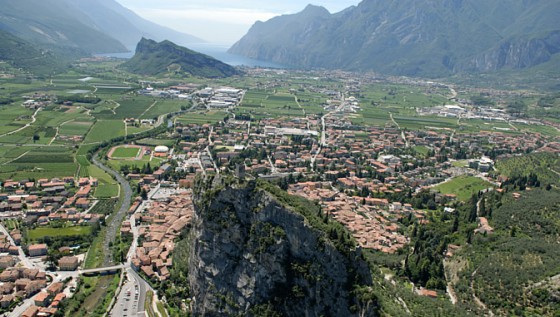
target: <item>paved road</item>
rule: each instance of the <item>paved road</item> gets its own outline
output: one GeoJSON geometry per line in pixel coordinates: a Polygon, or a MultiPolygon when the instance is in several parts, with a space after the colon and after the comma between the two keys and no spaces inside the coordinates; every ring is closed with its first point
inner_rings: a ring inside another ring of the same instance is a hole
{"type": "MultiPolygon", "coordinates": [[[[23,264],[25,267],[30,268],[36,268],[36,266],[26,255],[23,251],[22,247],[17,245],[18,249],[18,255],[19,259],[23,264]]],[[[7,236],[8,240],[12,245],[16,246],[15,242],[9,234],[8,230],[1,224],[0,225],[0,232],[1,232],[6,236],[7,236]]]]}
{"type": "MultiPolygon", "coordinates": [[[[105,238],[103,242],[103,246],[104,250],[110,250],[109,244],[115,240],[119,229],[131,204],[132,194],[132,190],[127,180],[120,174],[99,162],[96,155],[93,155],[92,161],[95,165],[102,169],[106,172],[114,176],[119,183],[121,188],[122,203],[118,212],[108,219],[110,220],[105,229],[106,231],[105,238]]],[[[116,264],[113,260],[111,252],[104,252],[104,258],[102,263],[102,267],[108,267],[116,264]]]]}
{"type": "Polygon", "coordinates": [[[148,287],[145,281],[141,279],[133,269],[129,268],[126,270],[127,278],[124,282],[120,294],[118,295],[116,303],[109,316],[124,316],[122,317],[131,316],[146,316],[144,309],[144,304],[146,297],[146,292],[148,287]]]}

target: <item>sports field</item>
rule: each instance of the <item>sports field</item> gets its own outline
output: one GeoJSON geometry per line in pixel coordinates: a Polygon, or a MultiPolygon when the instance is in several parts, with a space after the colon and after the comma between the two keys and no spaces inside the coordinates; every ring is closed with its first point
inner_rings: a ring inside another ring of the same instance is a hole
{"type": "Polygon", "coordinates": [[[469,199],[472,195],[477,193],[482,190],[493,187],[491,183],[476,177],[470,176],[461,176],[457,177],[450,181],[437,186],[433,189],[439,190],[442,194],[456,194],[459,201],[465,201],[469,199]]]}
{"type": "Polygon", "coordinates": [[[112,158],[122,158],[126,159],[135,158],[139,155],[141,148],[135,147],[118,147],[112,152],[111,157],[112,158]]]}

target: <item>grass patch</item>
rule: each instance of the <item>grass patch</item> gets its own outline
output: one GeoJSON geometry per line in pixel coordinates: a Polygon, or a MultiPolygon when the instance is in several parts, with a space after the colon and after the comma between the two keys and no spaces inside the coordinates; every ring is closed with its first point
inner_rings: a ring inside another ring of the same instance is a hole
{"type": "Polygon", "coordinates": [[[156,303],[159,314],[164,317],[168,317],[167,311],[165,309],[164,304],[159,301],[156,303]]]}
{"type": "Polygon", "coordinates": [[[117,147],[112,154],[113,159],[114,158],[134,158],[138,156],[139,152],[142,149],[136,147],[132,148],[122,147],[117,147]]]}
{"type": "Polygon", "coordinates": [[[45,237],[64,237],[84,235],[90,235],[92,230],[91,226],[73,226],[75,227],[57,228],[38,228],[31,230],[27,232],[28,239],[35,241],[45,237]]]}
{"type": "Polygon", "coordinates": [[[481,190],[493,187],[491,183],[476,177],[470,176],[459,176],[443,184],[439,185],[434,188],[443,194],[455,194],[460,201],[465,201],[469,199],[472,195],[477,193],[481,190]]]}
{"type": "Polygon", "coordinates": [[[157,316],[153,310],[153,308],[151,304],[153,299],[154,294],[153,291],[149,291],[146,293],[146,297],[144,305],[145,310],[146,314],[150,317],[155,317],[157,316]]]}
{"type": "Polygon", "coordinates": [[[98,179],[98,186],[95,191],[94,196],[97,198],[109,198],[117,196],[119,193],[119,186],[117,182],[108,174],[98,167],[94,165],[91,165],[87,167],[88,169],[89,175],[98,179]]]}

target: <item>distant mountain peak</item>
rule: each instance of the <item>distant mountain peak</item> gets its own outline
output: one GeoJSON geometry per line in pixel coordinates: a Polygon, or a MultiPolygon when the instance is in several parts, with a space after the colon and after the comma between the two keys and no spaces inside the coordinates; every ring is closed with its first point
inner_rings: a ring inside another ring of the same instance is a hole
{"type": "Polygon", "coordinates": [[[231,47],[229,52],[251,58],[303,68],[324,68],[354,70],[371,70],[391,74],[430,77],[437,77],[466,72],[484,72],[505,69],[528,69],[554,60],[553,56],[560,54],[560,26],[557,22],[556,12],[560,12],[560,2],[551,0],[528,1],[524,0],[452,0],[446,1],[424,0],[404,0],[396,1],[364,0],[360,4],[331,15],[325,8],[309,5],[299,13],[276,17],[266,22],[255,24],[246,35],[231,47]]]}
{"type": "Polygon", "coordinates": [[[308,4],[305,8],[301,13],[304,14],[326,14],[330,15],[330,13],[327,9],[322,6],[312,5],[314,4],[308,4]]]}
{"type": "Polygon", "coordinates": [[[120,66],[133,73],[152,76],[166,74],[171,72],[200,77],[217,78],[237,75],[240,73],[235,68],[211,57],[178,45],[168,40],[159,42],[143,37],[137,45],[135,57],[120,66]]]}

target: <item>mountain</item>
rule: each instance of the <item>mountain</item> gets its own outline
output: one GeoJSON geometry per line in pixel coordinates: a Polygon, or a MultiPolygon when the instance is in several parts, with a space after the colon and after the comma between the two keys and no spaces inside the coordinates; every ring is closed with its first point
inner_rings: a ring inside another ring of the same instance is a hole
{"type": "Polygon", "coordinates": [[[81,50],[85,53],[105,53],[126,52],[131,48],[146,34],[158,39],[173,39],[185,42],[200,42],[200,39],[165,28],[145,20],[123,7],[114,0],[98,0],[94,1],[70,0],[44,0],[40,1],[26,0],[3,1],[0,11],[0,28],[35,45],[55,47],[68,47],[81,50]]]}
{"type": "Polygon", "coordinates": [[[499,0],[495,1],[473,0],[453,0],[447,1],[425,0],[404,0],[398,1],[376,0],[364,0],[358,5],[332,15],[326,9],[310,5],[298,14],[279,16],[268,21],[255,23],[246,35],[230,48],[229,52],[252,58],[298,67],[329,68],[352,70],[372,70],[391,74],[429,76],[439,76],[465,72],[484,72],[505,69],[524,69],[546,63],[560,52],[560,26],[557,22],[557,14],[560,10],[560,2],[552,0],[499,0]]]}
{"type": "Polygon", "coordinates": [[[341,238],[333,238],[332,231],[343,232],[343,227],[335,221],[325,223],[318,206],[303,199],[289,196],[276,186],[256,181],[237,183],[231,179],[218,177],[213,180],[199,181],[195,189],[195,214],[190,235],[188,281],[192,298],[196,298],[191,307],[193,316],[377,316],[375,296],[357,296],[361,292],[368,292],[373,283],[370,270],[359,249],[354,247],[347,233],[341,238]]]}
{"type": "Polygon", "coordinates": [[[211,57],[177,45],[169,41],[164,41],[157,43],[156,41],[143,38],[138,44],[136,49],[136,53],[132,59],[121,65],[122,68],[133,73],[145,75],[158,75],[172,72],[177,73],[186,74],[192,76],[213,78],[222,77],[227,77],[240,74],[235,68],[211,57]]]}
{"type": "Polygon", "coordinates": [[[0,53],[0,60],[6,62],[16,68],[21,68],[32,72],[36,74],[46,74],[63,67],[64,63],[61,59],[61,56],[52,51],[39,48],[7,32],[0,30],[0,53]]]}
{"type": "Polygon", "coordinates": [[[91,18],[94,22],[104,33],[109,34],[124,44],[127,48],[133,50],[142,37],[154,39],[160,41],[167,40],[184,45],[191,43],[199,43],[205,41],[189,34],[179,32],[174,30],[149,21],[142,18],[130,10],[124,7],[114,0],[102,0],[92,1],[72,0],[78,8],[91,18]]]}
{"type": "Polygon", "coordinates": [[[19,0],[17,1],[4,1],[0,9],[0,28],[36,45],[80,48],[86,53],[98,53],[121,52],[127,51],[124,45],[109,35],[96,28],[95,23],[84,13],[78,9],[68,0],[47,0],[43,1],[19,0]]]}

